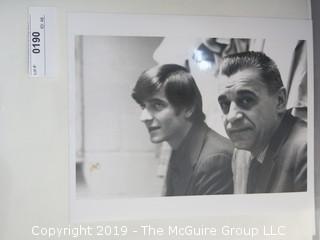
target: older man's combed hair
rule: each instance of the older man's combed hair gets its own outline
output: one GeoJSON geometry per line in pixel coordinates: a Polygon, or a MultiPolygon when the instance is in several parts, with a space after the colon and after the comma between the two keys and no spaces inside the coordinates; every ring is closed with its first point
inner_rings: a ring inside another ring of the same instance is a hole
{"type": "Polygon", "coordinates": [[[239,71],[250,68],[256,69],[260,72],[261,80],[267,87],[270,94],[274,93],[283,86],[283,84],[279,70],[277,66],[273,60],[263,53],[259,52],[250,51],[248,52],[244,52],[230,55],[225,57],[220,67],[220,74],[230,76],[234,74],[239,71]]]}

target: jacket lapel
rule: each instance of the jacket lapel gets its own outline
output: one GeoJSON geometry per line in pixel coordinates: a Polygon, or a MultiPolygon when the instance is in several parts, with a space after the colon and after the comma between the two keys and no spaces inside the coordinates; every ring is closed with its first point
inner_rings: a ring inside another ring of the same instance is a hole
{"type": "Polygon", "coordinates": [[[273,170],[277,163],[276,162],[277,157],[281,149],[283,144],[288,137],[295,122],[295,120],[292,116],[288,110],[282,120],[280,125],[275,133],[271,139],[267,152],[259,172],[259,176],[257,184],[257,189],[256,187],[257,192],[268,192],[270,187],[269,185],[272,176],[273,170]]]}

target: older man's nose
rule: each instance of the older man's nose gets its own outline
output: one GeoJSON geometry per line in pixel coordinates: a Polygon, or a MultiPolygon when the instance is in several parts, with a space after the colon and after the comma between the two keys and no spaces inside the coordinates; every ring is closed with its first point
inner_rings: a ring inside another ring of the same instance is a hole
{"type": "Polygon", "coordinates": [[[140,120],[143,122],[150,120],[152,120],[153,117],[152,116],[146,108],[144,108],[144,110],[143,108],[140,116],[140,120]]]}
{"type": "Polygon", "coordinates": [[[230,123],[232,123],[239,120],[243,117],[243,114],[237,105],[236,105],[233,101],[230,105],[229,111],[226,116],[226,120],[230,123]]]}

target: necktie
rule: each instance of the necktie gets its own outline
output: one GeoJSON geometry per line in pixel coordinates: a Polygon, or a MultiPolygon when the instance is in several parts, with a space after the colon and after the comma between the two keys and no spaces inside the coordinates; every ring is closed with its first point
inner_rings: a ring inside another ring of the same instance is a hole
{"type": "Polygon", "coordinates": [[[257,183],[258,176],[259,174],[259,170],[261,165],[262,164],[258,162],[256,158],[255,158],[251,161],[250,165],[248,177],[247,186],[247,193],[256,193],[257,191],[256,187],[257,183]]]}

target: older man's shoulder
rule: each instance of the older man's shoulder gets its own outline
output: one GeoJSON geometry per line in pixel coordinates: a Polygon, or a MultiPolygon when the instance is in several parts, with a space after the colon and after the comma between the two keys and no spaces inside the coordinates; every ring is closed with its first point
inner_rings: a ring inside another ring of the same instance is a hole
{"type": "Polygon", "coordinates": [[[294,142],[298,145],[302,145],[307,143],[307,123],[303,120],[300,119],[294,116],[295,122],[291,130],[289,137],[290,140],[294,142]]]}

